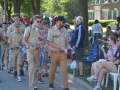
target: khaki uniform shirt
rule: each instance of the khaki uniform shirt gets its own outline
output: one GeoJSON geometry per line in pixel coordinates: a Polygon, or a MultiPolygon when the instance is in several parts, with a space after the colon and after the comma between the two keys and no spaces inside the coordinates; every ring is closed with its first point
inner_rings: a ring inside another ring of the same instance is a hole
{"type": "MultiPolygon", "coordinates": [[[[57,45],[65,48],[66,47],[67,39],[67,31],[65,27],[64,29],[64,27],[59,30],[55,25],[54,27],[53,27],[49,30],[47,40],[52,42],[53,43],[57,45]]],[[[58,51],[59,53],[60,50],[56,48],[52,47],[49,49],[53,51],[58,51]]]]}
{"type": "Polygon", "coordinates": [[[22,45],[22,42],[23,34],[19,32],[15,32],[15,31],[11,33],[10,34],[8,39],[8,43],[12,44],[14,47],[18,47],[22,45]]]}
{"type": "Polygon", "coordinates": [[[40,46],[38,42],[38,38],[40,35],[39,30],[36,30],[33,24],[32,26],[30,26],[25,29],[24,36],[27,40],[28,44],[32,46],[33,45],[37,47],[41,47],[40,46]]]}
{"type": "Polygon", "coordinates": [[[0,41],[0,44],[2,48],[6,48],[10,46],[9,45],[7,42],[8,40],[9,39],[4,37],[4,33],[7,33],[7,30],[4,30],[3,27],[0,31],[0,36],[3,40],[4,41],[0,41]]]}
{"type": "MultiPolygon", "coordinates": [[[[14,23],[8,27],[7,35],[8,33],[8,35],[12,32],[14,31],[14,25],[13,27],[14,23]]],[[[19,30],[23,35],[26,27],[26,26],[20,22],[21,25],[19,30]]]]}

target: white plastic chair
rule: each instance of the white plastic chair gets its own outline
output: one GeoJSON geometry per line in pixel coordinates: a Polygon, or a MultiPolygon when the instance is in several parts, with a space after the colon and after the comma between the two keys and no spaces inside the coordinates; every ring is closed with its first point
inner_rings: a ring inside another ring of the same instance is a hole
{"type": "MultiPolygon", "coordinates": [[[[108,85],[108,82],[109,74],[113,76],[113,83],[114,81],[113,86],[113,90],[116,90],[117,88],[117,78],[120,73],[120,65],[118,65],[118,69],[117,73],[112,73],[114,72],[107,73],[106,78],[106,83],[105,87],[109,86],[108,85]]],[[[119,90],[120,90],[120,89],[119,88],[119,90]]]]}

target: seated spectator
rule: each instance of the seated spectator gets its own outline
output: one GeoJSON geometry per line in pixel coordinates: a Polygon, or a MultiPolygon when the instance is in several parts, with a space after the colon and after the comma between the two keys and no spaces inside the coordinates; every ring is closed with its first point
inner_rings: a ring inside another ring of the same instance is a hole
{"type": "MultiPolygon", "coordinates": [[[[99,62],[95,62],[92,64],[91,71],[91,76],[94,76],[92,75],[96,74],[100,64],[99,62]]],[[[110,40],[112,41],[107,41],[108,45],[112,45],[113,43],[114,46],[113,49],[113,50],[115,54],[117,50],[115,49],[117,48],[114,48],[115,47],[117,47],[115,43],[116,43],[116,40],[113,39],[117,39],[113,36],[110,36],[109,39],[110,40]]],[[[109,58],[110,54],[109,53],[109,57],[107,54],[106,57],[107,60],[109,58]],[[107,58],[107,57],[108,57],[108,58],[107,58]]],[[[87,79],[90,81],[91,79],[91,77],[87,79]]],[[[104,54],[105,54],[105,53],[104,52],[104,54]]]]}
{"type": "MultiPolygon", "coordinates": [[[[98,83],[97,83],[97,86],[93,90],[101,90],[100,85],[103,78],[104,77],[105,73],[108,73],[108,72],[117,72],[117,68],[116,68],[116,65],[118,65],[118,64],[120,61],[118,60],[119,57],[117,57],[116,51],[119,52],[117,51],[117,46],[120,46],[120,42],[119,41],[120,39],[119,38],[117,44],[115,44],[115,39],[113,45],[112,45],[112,42],[109,37],[109,38],[110,41],[109,42],[108,44],[113,46],[114,45],[114,47],[116,47],[116,48],[113,49],[113,48],[111,49],[111,47],[110,46],[107,54],[105,52],[103,47],[101,49],[103,51],[104,54],[104,56],[106,60],[106,62],[101,62],[99,63],[99,62],[96,62],[92,64],[92,68],[91,68],[91,77],[89,77],[87,78],[88,81],[97,80],[98,79],[98,83]],[[110,54],[110,50],[112,53],[110,54]],[[115,58],[116,56],[117,58],[115,58]],[[109,63],[110,61],[111,63],[109,63]],[[113,67],[111,68],[111,67],[113,67]],[[111,43],[110,42],[111,42],[111,43]]],[[[111,36],[111,37],[114,37],[114,36],[111,36]]]]}
{"type": "Polygon", "coordinates": [[[106,31],[106,38],[110,37],[108,36],[113,36],[113,32],[111,31],[111,27],[109,26],[107,26],[106,31]]]}

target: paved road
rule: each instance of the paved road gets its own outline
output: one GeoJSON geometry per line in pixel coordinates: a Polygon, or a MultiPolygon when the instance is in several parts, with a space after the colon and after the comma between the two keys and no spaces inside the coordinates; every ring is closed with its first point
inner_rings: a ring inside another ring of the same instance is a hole
{"type": "MultiPolygon", "coordinates": [[[[25,76],[22,77],[22,82],[18,82],[16,78],[17,77],[11,77],[10,74],[9,74],[4,70],[2,71],[0,71],[0,80],[1,78],[0,86],[0,90],[29,90],[28,79],[28,74],[27,73],[29,72],[25,71],[25,76]]],[[[48,82],[48,78],[43,78],[44,84],[37,83],[38,88],[40,88],[37,90],[49,90],[48,84],[49,86],[48,82]]],[[[55,88],[55,90],[63,90],[56,84],[54,84],[55,88]]]]}

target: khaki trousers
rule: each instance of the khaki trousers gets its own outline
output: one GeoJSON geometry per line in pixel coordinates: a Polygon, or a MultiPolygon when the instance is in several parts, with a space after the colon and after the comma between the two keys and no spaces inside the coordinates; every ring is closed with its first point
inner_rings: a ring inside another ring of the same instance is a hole
{"type": "Polygon", "coordinates": [[[39,49],[35,50],[32,50],[32,51],[28,49],[27,52],[28,68],[29,78],[29,84],[30,88],[34,88],[36,84],[36,71],[38,68],[38,61],[40,57],[40,50],[39,49]]]}
{"type": "Polygon", "coordinates": [[[65,53],[64,52],[62,53],[51,53],[51,64],[50,77],[49,84],[53,84],[54,82],[56,69],[58,65],[59,63],[60,65],[60,66],[62,73],[62,79],[64,88],[68,88],[68,80],[67,67],[67,57],[65,53]]]}

